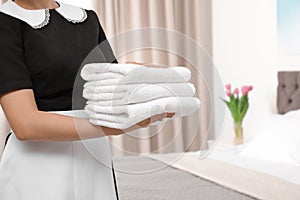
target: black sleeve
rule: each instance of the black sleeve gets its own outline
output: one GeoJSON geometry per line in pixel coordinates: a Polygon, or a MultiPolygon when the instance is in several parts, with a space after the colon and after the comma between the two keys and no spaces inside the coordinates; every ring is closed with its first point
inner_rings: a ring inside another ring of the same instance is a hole
{"type": "Polygon", "coordinates": [[[3,16],[6,14],[0,13],[0,95],[12,91],[22,89],[32,89],[32,83],[31,79],[30,74],[26,65],[23,49],[22,34],[20,24],[17,20],[9,16],[3,16]]]}
{"type": "Polygon", "coordinates": [[[114,63],[118,63],[117,59],[116,59],[110,44],[109,45],[109,41],[108,41],[104,31],[101,25],[98,17],[96,13],[93,10],[93,14],[95,15],[98,25],[99,29],[99,36],[98,43],[101,51],[104,55],[108,62],[114,63]]]}

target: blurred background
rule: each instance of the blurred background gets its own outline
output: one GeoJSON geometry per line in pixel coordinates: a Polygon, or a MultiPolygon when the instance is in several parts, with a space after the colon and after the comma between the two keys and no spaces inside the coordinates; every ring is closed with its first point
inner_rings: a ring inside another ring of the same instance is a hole
{"type": "MultiPolygon", "coordinates": [[[[204,46],[203,51],[205,58],[198,57],[195,63],[201,63],[206,62],[208,67],[206,72],[198,73],[195,67],[181,55],[177,55],[165,49],[160,50],[154,48],[142,49],[121,55],[115,54],[121,64],[127,61],[132,61],[149,64],[167,66],[181,66],[188,67],[192,72],[192,78],[191,82],[195,84],[197,89],[197,95],[201,101],[200,111],[190,116],[179,119],[168,121],[163,127],[153,126],[147,129],[137,131],[133,133],[111,138],[112,144],[112,151],[115,156],[132,155],[143,153],[165,153],[191,151],[195,151],[206,147],[206,140],[209,138],[213,139],[213,135],[209,136],[208,129],[211,123],[211,100],[209,92],[210,82],[212,78],[212,74],[209,65],[211,65],[210,58],[212,54],[212,23],[211,2],[203,0],[189,0],[187,1],[177,0],[91,0],[62,0],[62,2],[78,6],[96,11],[108,39],[115,37],[119,34],[143,28],[166,29],[163,39],[168,39],[168,34],[179,33],[188,38],[200,47],[204,46]],[[169,29],[170,33],[166,33],[169,29]]],[[[170,43],[175,44],[179,50],[187,53],[185,54],[193,54],[187,45],[180,41],[170,41],[170,43]]],[[[145,36],[139,36],[135,42],[138,44],[146,40],[154,40],[159,39],[154,35],[149,38],[145,38],[145,36]]],[[[118,45],[113,47],[114,51],[117,52],[118,45]]],[[[121,43],[122,47],[127,43],[121,43]]],[[[210,134],[215,134],[211,130],[210,134]]]]}
{"type": "MultiPolygon", "coordinates": [[[[192,39],[197,44],[203,47],[208,56],[211,57],[221,77],[224,84],[230,83],[234,86],[239,86],[247,84],[254,85],[255,89],[250,98],[250,109],[244,121],[244,135],[246,143],[252,139],[263,125],[270,115],[277,112],[276,103],[277,71],[299,70],[300,58],[299,54],[282,54],[278,42],[278,15],[280,8],[276,5],[286,6],[275,0],[247,0],[243,1],[235,0],[227,1],[217,0],[92,0],[62,0],[60,1],[96,11],[108,38],[112,38],[121,33],[142,28],[161,28],[178,32],[192,39]]],[[[233,136],[233,125],[230,113],[226,110],[223,132],[208,131],[212,114],[212,103],[210,98],[209,89],[214,76],[209,68],[212,64],[208,64],[207,71],[202,71],[202,76],[195,72],[195,68],[186,59],[168,52],[155,49],[143,49],[138,51],[129,52],[125,55],[116,56],[120,62],[131,61],[170,66],[178,65],[190,68],[193,72],[192,82],[197,86],[197,95],[202,102],[199,112],[186,118],[169,121],[160,131],[155,127],[132,134],[112,138],[113,150],[114,155],[131,155],[152,152],[163,153],[189,151],[195,151],[207,147],[207,140],[216,140],[219,134],[223,135],[218,142],[231,144],[233,136]],[[142,135],[144,139],[134,136],[142,135]]],[[[188,52],[188,47],[179,43],[179,47],[188,52]]],[[[290,18],[282,17],[283,21],[290,18]]],[[[199,57],[199,64],[203,63],[199,57]]],[[[220,97],[215,95],[215,99],[220,97]]]]}

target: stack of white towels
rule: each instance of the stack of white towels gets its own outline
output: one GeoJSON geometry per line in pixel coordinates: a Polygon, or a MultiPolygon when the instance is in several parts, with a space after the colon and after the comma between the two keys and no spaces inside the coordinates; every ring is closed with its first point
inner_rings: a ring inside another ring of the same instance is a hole
{"type": "Polygon", "coordinates": [[[194,112],[200,107],[200,102],[198,98],[194,97],[196,91],[194,85],[188,82],[191,77],[191,71],[184,67],[176,67],[162,68],[148,67],[141,65],[129,64],[94,63],[85,65],[81,72],[81,77],[86,81],[83,92],[83,97],[88,100],[85,109],[86,113],[90,116],[90,123],[100,126],[104,126],[112,128],[125,129],[130,127],[143,120],[158,114],[167,113],[175,113],[174,117],[185,116],[194,112]]]}

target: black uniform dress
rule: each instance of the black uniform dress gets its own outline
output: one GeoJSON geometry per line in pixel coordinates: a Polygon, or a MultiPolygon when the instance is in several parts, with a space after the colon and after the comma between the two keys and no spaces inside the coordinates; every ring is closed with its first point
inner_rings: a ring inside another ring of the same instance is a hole
{"type": "MultiPolygon", "coordinates": [[[[10,0],[0,10],[0,96],[8,92],[23,89],[33,89],[36,101],[39,111],[65,111],[74,109],[74,104],[72,107],[72,98],[75,79],[79,71],[82,64],[89,62],[116,62],[115,58],[109,45],[102,45],[98,51],[102,51],[101,56],[94,55],[92,59],[85,60],[88,55],[97,45],[106,40],[104,32],[99,22],[95,12],[74,7],[60,2],[60,9],[27,10],[20,7],[10,0]],[[81,12],[83,18],[79,19],[72,19],[72,11],[81,12]],[[45,15],[40,24],[36,25],[37,21],[36,17],[44,15],[45,15]],[[26,14],[33,15],[27,18],[26,14]],[[29,24],[32,21],[35,25],[29,24]]],[[[7,146],[4,152],[0,167],[0,177],[2,172],[4,174],[0,179],[0,199],[8,198],[11,200],[21,199],[22,200],[48,199],[52,198],[57,200],[70,199],[81,199],[80,195],[72,194],[72,190],[76,190],[76,186],[72,187],[67,186],[66,192],[58,188],[57,191],[57,196],[45,197],[51,195],[43,188],[37,188],[31,191],[22,191],[26,184],[26,174],[11,178],[12,173],[8,172],[7,166],[14,169],[14,165],[18,165],[18,161],[12,161],[8,155],[16,157],[13,153],[14,149],[10,150],[13,144],[9,144],[11,139],[9,139],[7,146]],[[6,188],[8,184],[17,185],[6,188]]],[[[36,151],[32,151],[25,155],[19,155],[24,157],[28,156],[33,160],[32,167],[37,167],[38,163],[44,161],[30,157],[36,151]]],[[[77,96],[75,108],[79,110],[84,103],[84,100],[77,96]]],[[[55,182],[60,180],[40,180],[42,184],[51,184],[55,185],[55,182]]],[[[70,151],[74,158],[74,144],[66,143],[70,151]]],[[[17,138],[12,138],[14,145],[19,145],[21,146],[27,142],[15,141],[17,138]]],[[[96,191],[92,190],[94,196],[86,199],[99,199],[99,195],[96,191]]],[[[27,144],[18,153],[32,147],[32,144],[27,144]]],[[[77,84],[76,89],[78,92],[83,85],[77,84]]],[[[45,158],[49,154],[53,157],[53,152],[45,152],[45,158]]],[[[28,180],[32,176],[28,170],[28,180]]],[[[100,199],[109,199],[103,195],[100,199]]],[[[16,170],[15,176],[18,176],[18,168],[16,170]]],[[[55,192],[55,189],[49,188],[50,191],[55,192]]],[[[114,199],[118,199],[116,193],[115,195],[114,199]]],[[[26,173],[26,167],[24,167],[24,173],[26,173]]],[[[114,178],[114,188],[116,184],[114,178]]],[[[53,144],[53,146],[58,145],[62,144],[53,144]]],[[[36,187],[40,187],[37,183],[36,187]]]]}

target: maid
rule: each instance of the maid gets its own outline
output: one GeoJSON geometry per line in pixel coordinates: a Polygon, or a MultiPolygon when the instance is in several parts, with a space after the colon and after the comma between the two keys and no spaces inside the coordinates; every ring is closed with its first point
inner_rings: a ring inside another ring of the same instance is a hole
{"type": "MultiPolygon", "coordinates": [[[[85,116],[72,112],[72,94],[74,82],[81,65],[90,51],[106,39],[105,35],[95,12],[83,9],[52,0],[9,0],[0,7],[0,102],[10,126],[13,132],[7,142],[0,164],[0,200],[118,200],[109,145],[105,136],[122,134],[140,127],[147,127],[153,118],[145,120],[126,130],[120,130],[94,126],[89,123],[85,116]]],[[[106,59],[101,62],[116,61],[109,46],[103,50],[106,59]]],[[[160,120],[167,115],[154,116],[155,120],[160,120]]]]}

